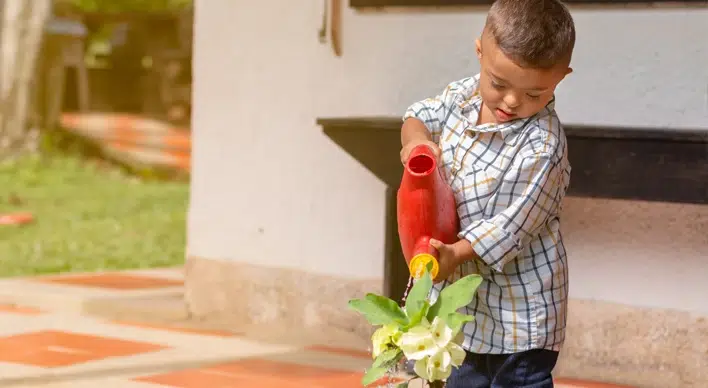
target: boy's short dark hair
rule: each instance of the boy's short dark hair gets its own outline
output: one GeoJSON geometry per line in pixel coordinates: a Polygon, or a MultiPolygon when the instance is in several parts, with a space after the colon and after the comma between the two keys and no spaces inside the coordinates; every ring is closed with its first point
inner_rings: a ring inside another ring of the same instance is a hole
{"type": "Polygon", "coordinates": [[[575,42],[575,29],[572,17],[566,6],[560,0],[497,0],[492,5],[486,20],[485,33],[490,33],[500,50],[508,57],[521,66],[537,68],[550,68],[560,64],[569,65],[575,42]]]}

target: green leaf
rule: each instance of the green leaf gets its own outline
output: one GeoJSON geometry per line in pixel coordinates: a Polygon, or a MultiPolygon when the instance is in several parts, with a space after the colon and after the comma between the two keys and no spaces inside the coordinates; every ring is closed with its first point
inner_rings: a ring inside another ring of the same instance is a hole
{"type": "Polygon", "coordinates": [[[403,331],[407,331],[412,328],[420,324],[423,319],[427,315],[430,308],[430,304],[428,300],[423,300],[425,301],[421,302],[422,306],[415,315],[409,318],[409,323],[402,328],[403,331]]]}
{"type": "Polygon", "coordinates": [[[363,377],[361,382],[364,387],[368,386],[385,376],[388,371],[388,368],[380,367],[376,368],[372,367],[366,373],[363,377]]]}
{"type": "Polygon", "coordinates": [[[452,312],[454,313],[450,313],[445,321],[452,330],[455,336],[460,331],[465,323],[469,322],[474,321],[475,317],[471,315],[462,314],[457,312],[452,312]]]}
{"type": "Polygon", "coordinates": [[[393,301],[387,298],[373,294],[367,294],[365,299],[354,299],[349,301],[349,307],[354,310],[362,314],[371,325],[383,325],[395,322],[404,325],[408,323],[408,319],[402,309],[393,301]]]}
{"type": "Polygon", "coordinates": [[[372,368],[384,368],[388,370],[394,366],[403,356],[403,354],[401,350],[397,348],[393,349],[390,349],[383,352],[377,357],[372,366],[372,368]]]}
{"type": "Polygon", "coordinates": [[[430,308],[428,310],[426,317],[430,323],[437,315],[438,317],[438,312],[440,308],[441,303],[441,299],[439,295],[438,297],[434,304],[432,304],[430,308]]]}
{"type": "Polygon", "coordinates": [[[460,308],[468,305],[473,301],[477,290],[482,281],[482,276],[475,274],[464,277],[452,284],[446,287],[441,291],[437,301],[430,309],[428,313],[428,318],[431,322],[435,316],[446,317],[460,308]]]}
{"type": "Polygon", "coordinates": [[[401,308],[398,303],[384,296],[379,295],[370,293],[365,296],[365,299],[375,304],[380,310],[384,312],[391,317],[392,320],[402,325],[408,324],[409,320],[405,313],[401,308]]]}
{"type": "Polygon", "coordinates": [[[372,366],[365,375],[362,380],[362,383],[365,387],[384,377],[387,372],[392,369],[394,365],[402,359],[404,355],[400,349],[396,348],[397,349],[390,349],[383,352],[377,357],[372,366]]]}
{"type": "Polygon", "coordinates": [[[384,325],[393,322],[390,316],[381,311],[375,304],[368,300],[364,299],[354,299],[350,300],[348,304],[350,308],[362,314],[369,323],[374,326],[379,325],[384,325]]]}
{"type": "Polygon", "coordinates": [[[405,305],[405,310],[408,317],[410,318],[418,314],[422,306],[424,301],[426,301],[433,285],[432,277],[428,269],[426,270],[422,277],[416,281],[414,285],[411,289],[407,297],[405,305]]]}
{"type": "Polygon", "coordinates": [[[401,383],[395,386],[397,387],[394,388],[408,388],[409,386],[409,382],[407,381],[402,383],[401,383]]]}

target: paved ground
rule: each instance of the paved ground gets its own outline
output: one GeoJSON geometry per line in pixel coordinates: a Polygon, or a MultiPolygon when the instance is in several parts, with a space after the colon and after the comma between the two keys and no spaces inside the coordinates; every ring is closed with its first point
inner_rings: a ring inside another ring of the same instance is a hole
{"type": "MultiPolygon", "coordinates": [[[[292,334],[276,328],[205,328],[203,324],[191,322],[181,301],[183,282],[180,270],[151,271],[0,280],[0,387],[103,388],[237,388],[253,387],[258,388],[359,388],[363,371],[371,362],[364,343],[343,335],[335,347],[318,338],[316,332],[292,334]]],[[[611,388],[607,385],[559,380],[557,386],[564,388],[611,388]]]]}

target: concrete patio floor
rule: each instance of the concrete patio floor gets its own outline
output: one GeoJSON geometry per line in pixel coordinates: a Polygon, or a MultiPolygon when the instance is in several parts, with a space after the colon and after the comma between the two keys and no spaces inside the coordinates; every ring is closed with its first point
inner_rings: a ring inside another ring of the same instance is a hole
{"type": "MultiPolygon", "coordinates": [[[[372,363],[364,342],[344,335],[340,338],[318,338],[316,331],[294,335],[286,329],[269,327],[227,328],[206,327],[204,323],[190,321],[181,300],[183,280],[180,269],[139,271],[0,280],[0,387],[107,388],[205,388],[255,387],[260,388],[352,388],[359,387],[364,370],[372,363]]],[[[563,388],[611,388],[611,385],[557,379],[557,386],[563,388]]]]}

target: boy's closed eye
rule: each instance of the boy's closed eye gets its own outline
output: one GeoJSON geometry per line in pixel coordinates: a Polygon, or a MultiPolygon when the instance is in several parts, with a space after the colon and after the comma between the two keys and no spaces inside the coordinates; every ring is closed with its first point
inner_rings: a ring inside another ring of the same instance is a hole
{"type": "MultiPolygon", "coordinates": [[[[497,90],[502,90],[506,88],[506,86],[492,79],[490,81],[492,87],[497,90]]],[[[530,93],[526,93],[526,96],[533,100],[539,99],[541,96],[540,94],[530,93]]]]}

